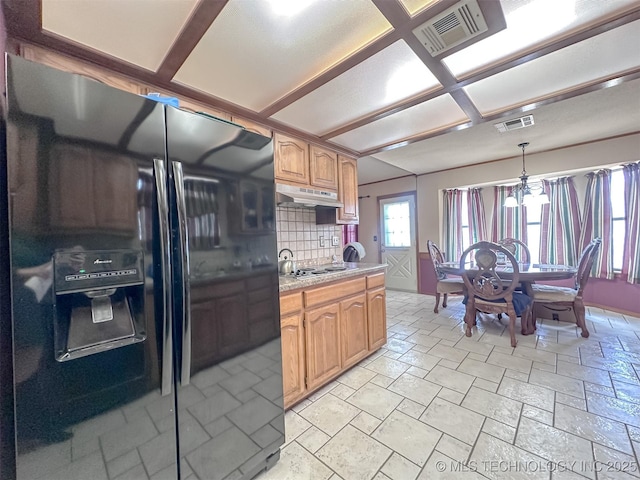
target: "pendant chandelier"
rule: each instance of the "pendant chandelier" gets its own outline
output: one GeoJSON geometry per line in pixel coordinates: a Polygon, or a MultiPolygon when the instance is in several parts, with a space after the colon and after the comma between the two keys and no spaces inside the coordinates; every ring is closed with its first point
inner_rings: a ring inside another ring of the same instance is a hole
{"type": "Polygon", "coordinates": [[[524,206],[531,205],[535,203],[540,205],[549,203],[549,199],[547,195],[543,190],[542,185],[533,186],[528,184],[528,177],[525,166],[525,149],[529,144],[529,142],[524,142],[517,145],[522,149],[522,172],[520,177],[520,184],[514,186],[510,195],[505,200],[504,207],[516,207],[520,204],[524,206]]]}

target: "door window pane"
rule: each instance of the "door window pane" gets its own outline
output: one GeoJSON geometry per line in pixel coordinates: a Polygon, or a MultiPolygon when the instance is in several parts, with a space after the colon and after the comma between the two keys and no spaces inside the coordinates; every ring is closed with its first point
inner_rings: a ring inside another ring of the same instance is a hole
{"type": "Polygon", "coordinates": [[[386,204],[383,206],[384,226],[384,234],[385,246],[390,247],[409,247],[411,244],[410,214],[409,201],[386,204]]]}

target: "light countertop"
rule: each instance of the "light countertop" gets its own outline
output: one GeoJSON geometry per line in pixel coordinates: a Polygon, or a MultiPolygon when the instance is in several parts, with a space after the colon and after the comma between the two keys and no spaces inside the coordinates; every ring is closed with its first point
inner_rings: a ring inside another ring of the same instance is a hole
{"type": "MultiPolygon", "coordinates": [[[[298,277],[292,276],[279,276],[279,292],[284,292],[301,288],[305,288],[331,282],[338,280],[378,271],[386,270],[387,264],[367,263],[360,262],[356,263],[345,262],[344,266],[348,268],[345,270],[319,275],[312,274],[298,277]]],[[[320,265],[316,267],[319,269],[335,265],[327,264],[329,265],[320,265]]]]}

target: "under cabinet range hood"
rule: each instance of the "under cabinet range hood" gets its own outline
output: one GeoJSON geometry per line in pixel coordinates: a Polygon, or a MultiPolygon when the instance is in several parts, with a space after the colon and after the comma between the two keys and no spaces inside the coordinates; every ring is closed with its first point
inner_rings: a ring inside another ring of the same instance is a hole
{"type": "Polygon", "coordinates": [[[308,187],[301,187],[283,184],[276,184],[276,200],[277,204],[281,205],[297,207],[313,207],[317,206],[330,207],[344,207],[343,203],[337,200],[337,193],[328,191],[323,191],[308,187]]]}

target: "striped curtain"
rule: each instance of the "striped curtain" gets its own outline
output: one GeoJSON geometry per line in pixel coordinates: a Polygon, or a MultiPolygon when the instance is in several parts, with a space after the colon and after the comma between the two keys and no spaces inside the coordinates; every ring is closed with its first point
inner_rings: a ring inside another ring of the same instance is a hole
{"type": "Polygon", "coordinates": [[[468,203],[469,235],[470,245],[487,239],[487,231],[485,217],[485,212],[482,194],[482,189],[478,188],[473,188],[468,190],[468,203]]]}
{"type": "Polygon", "coordinates": [[[505,238],[514,238],[520,240],[526,244],[527,242],[527,227],[526,209],[521,206],[510,208],[503,207],[506,198],[512,193],[513,186],[494,186],[494,205],[492,219],[492,224],[491,241],[497,242],[505,238]]]}
{"type": "Polygon", "coordinates": [[[550,203],[542,206],[540,249],[540,263],[547,264],[555,264],[577,266],[579,262],[580,250],[577,245],[580,239],[580,215],[578,199],[573,177],[565,177],[554,180],[542,180],[543,188],[549,197],[550,203]]]}
{"type": "Polygon", "coordinates": [[[640,174],[640,163],[623,165],[623,170],[625,181],[625,226],[626,230],[624,255],[623,262],[623,272],[627,277],[627,282],[636,284],[640,283],[640,174]]]}
{"type": "Polygon", "coordinates": [[[445,235],[444,241],[445,249],[444,255],[446,260],[451,261],[456,261],[462,256],[462,190],[453,189],[444,191],[444,203],[443,228],[445,235]]]}
{"type": "Polygon", "coordinates": [[[582,224],[583,228],[580,239],[581,250],[594,238],[600,237],[602,241],[601,248],[594,262],[593,268],[591,273],[594,277],[612,279],[614,275],[611,237],[613,228],[611,199],[610,195],[611,171],[605,169],[587,174],[588,181],[586,191],[582,224]]]}

